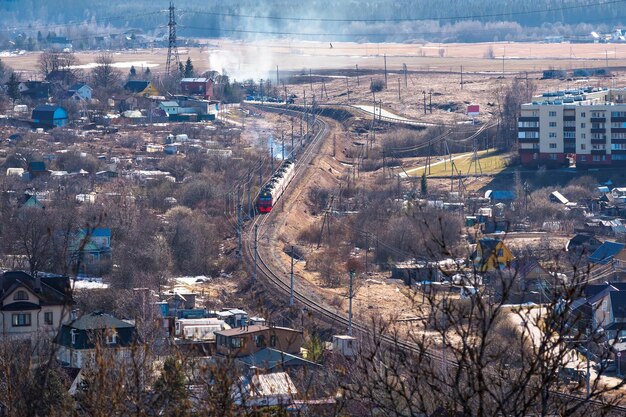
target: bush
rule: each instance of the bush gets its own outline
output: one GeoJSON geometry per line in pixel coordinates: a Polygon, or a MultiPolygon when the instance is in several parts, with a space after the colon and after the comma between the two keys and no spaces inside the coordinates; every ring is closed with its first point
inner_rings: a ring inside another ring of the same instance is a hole
{"type": "Polygon", "coordinates": [[[376,80],[372,80],[370,86],[370,91],[373,92],[379,92],[383,90],[384,88],[384,81],[380,79],[374,79],[376,80]]]}

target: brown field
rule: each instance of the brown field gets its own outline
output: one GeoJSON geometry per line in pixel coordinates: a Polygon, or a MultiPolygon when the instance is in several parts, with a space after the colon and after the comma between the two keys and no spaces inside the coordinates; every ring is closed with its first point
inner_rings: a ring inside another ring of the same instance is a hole
{"type": "MultiPolygon", "coordinates": [[[[303,69],[344,69],[348,68],[383,69],[383,56],[387,55],[387,68],[397,72],[405,63],[410,71],[459,71],[462,64],[465,72],[502,72],[504,60],[504,72],[538,71],[551,67],[567,69],[573,67],[596,67],[608,65],[612,67],[626,66],[626,44],[479,43],[475,44],[432,44],[362,43],[336,42],[332,43],[320,42],[273,40],[246,42],[222,39],[204,41],[206,45],[200,48],[180,48],[181,60],[191,57],[197,70],[203,71],[208,69],[225,70],[237,78],[261,78],[275,75],[276,65],[282,71],[299,71],[303,69]],[[494,58],[485,58],[491,48],[494,58]]],[[[164,72],[167,49],[154,49],[117,52],[113,53],[115,60],[122,66],[130,67],[132,62],[137,67],[149,64],[155,72],[164,72]]],[[[28,74],[36,75],[37,52],[17,56],[3,56],[3,61],[15,68],[28,74]]],[[[77,56],[83,65],[95,62],[96,52],[78,52],[77,56]]]]}

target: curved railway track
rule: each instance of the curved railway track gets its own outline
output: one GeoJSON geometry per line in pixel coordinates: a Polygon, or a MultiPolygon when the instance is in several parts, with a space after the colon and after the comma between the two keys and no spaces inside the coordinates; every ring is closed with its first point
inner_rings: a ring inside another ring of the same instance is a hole
{"type": "MultiPolygon", "coordinates": [[[[285,274],[275,271],[271,263],[259,248],[258,242],[268,235],[268,230],[280,210],[272,210],[269,214],[254,217],[245,234],[244,247],[244,253],[250,263],[254,261],[256,251],[257,267],[257,280],[261,279],[287,297],[291,294],[290,283],[285,274]],[[255,229],[257,236],[257,249],[254,242],[255,229]]],[[[330,324],[348,328],[348,319],[344,313],[328,305],[302,283],[294,280],[294,302],[298,303],[330,324]]],[[[292,189],[296,187],[298,183],[304,179],[303,175],[319,149],[324,139],[330,132],[328,124],[321,118],[316,118],[315,123],[317,130],[297,159],[294,177],[290,185],[292,189]]],[[[437,351],[431,349],[426,351],[415,344],[400,340],[396,337],[380,334],[380,339],[389,345],[401,348],[408,352],[415,353],[441,365],[445,364],[454,367],[460,366],[455,360],[449,359],[437,351]]],[[[558,391],[551,391],[552,395],[564,401],[583,401],[588,404],[600,408],[608,406],[605,402],[558,391]]],[[[363,323],[353,320],[352,325],[354,331],[363,335],[371,335],[372,329],[363,323]]],[[[268,106],[263,110],[297,115],[298,111],[268,106]]],[[[612,406],[611,415],[626,415],[626,406],[612,406]]]]}

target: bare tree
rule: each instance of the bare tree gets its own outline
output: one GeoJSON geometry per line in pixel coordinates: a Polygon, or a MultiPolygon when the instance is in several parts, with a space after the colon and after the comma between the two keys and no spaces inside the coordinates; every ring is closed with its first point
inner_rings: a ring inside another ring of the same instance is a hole
{"type": "Polygon", "coordinates": [[[108,92],[119,86],[123,75],[113,66],[114,60],[111,54],[103,53],[97,57],[96,62],[97,66],[92,71],[91,75],[93,88],[101,91],[102,92],[108,92]]]}

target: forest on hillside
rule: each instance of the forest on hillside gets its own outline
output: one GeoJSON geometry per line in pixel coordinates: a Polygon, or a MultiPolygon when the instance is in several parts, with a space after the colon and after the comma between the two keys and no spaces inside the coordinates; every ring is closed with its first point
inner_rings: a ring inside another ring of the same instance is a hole
{"type": "MultiPolygon", "coordinates": [[[[626,13],[626,1],[586,0],[541,0],[532,2],[507,0],[448,0],[444,8],[439,0],[364,0],[311,0],[307,2],[295,2],[291,0],[234,0],[226,2],[208,2],[204,0],[188,0],[176,3],[179,31],[183,37],[209,37],[224,36],[236,38],[283,36],[320,39],[320,34],[329,39],[352,41],[467,41],[536,40],[552,35],[570,37],[587,35],[591,31],[609,30],[620,25],[626,13]]],[[[81,0],[5,0],[0,3],[0,22],[6,29],[0,30],[6,37],[11,31],[38,31],[64,34],[72,28],[67,25],[88,24],[104,29],[123,29],[136,28],[156,36],[162,36],[166,31],[168,1],[160,0],[149,1],[91,0],[87,3],[81,0]]]]}

